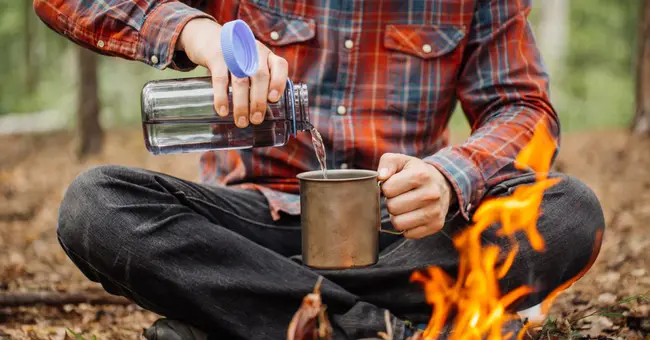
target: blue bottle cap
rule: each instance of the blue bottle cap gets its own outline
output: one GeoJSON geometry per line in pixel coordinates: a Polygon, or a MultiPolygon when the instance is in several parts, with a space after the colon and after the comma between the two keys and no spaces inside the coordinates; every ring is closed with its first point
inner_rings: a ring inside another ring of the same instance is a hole
{"type": "Polygon", "coordinates": [[[252,77],[258,70],[259,64],[257,47],[255,38],[249,26],[243,20],[235,20],[227,23],[222,26],[221,35],[221,43],[222,51],[227,66],[230,72],[235,76],[239,78],[252,77]]]}

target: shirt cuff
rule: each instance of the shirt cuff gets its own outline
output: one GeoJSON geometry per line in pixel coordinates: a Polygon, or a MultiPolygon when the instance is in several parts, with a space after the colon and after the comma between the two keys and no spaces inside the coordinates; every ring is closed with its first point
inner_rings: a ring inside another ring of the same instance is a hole
{"type": "Polygon", "coordinates": [[[184,52],[175,50],[176,44],[180,34],[185,25],[191,20],[197,18],[207,18],[215,20],[212,16],[178,1],[163,2],[157,6],[148,14],[140,31],[140,40],[138,46],[138,55],[141,61],[160,70],[171,68],[180,71],[188,71],[194,69],[197,65],[190,61],[184,52]]]}
{"type": "Polygon", "coordinates": [[[446,178],[452,186],[457,198],[457,208],[450,210],[447,215],[456,215],[459,211],[466,221],[471,221],[470,215],[479,205],[485,192],[486,185],[479,170],[472,160],[454,147],[447,147],[433,155],[422,159],[427,163],[432,165],[438,169],[446,178]]]}

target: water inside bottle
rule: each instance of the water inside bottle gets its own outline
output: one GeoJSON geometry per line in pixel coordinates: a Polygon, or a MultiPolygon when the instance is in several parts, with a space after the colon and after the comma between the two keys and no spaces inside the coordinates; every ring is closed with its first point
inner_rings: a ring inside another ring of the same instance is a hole
{"type": "Polygon", "coordinates": [[[316,128],[312,126],[310,130],[312,141],[314,148],[322,173],[324,179],[327,179],[326,155],[324,144],[321,135],[316,128]]]}
{"type": "Polygon", "coordinates": [[[143,126],[147,149],[155,154],[169,154],[193,152],[203,152],[218,149],[246,149],[254,147],[268,147],[281,146],[287,142],[290,132],[289,122],[283,121],[266,121],[252,128],[240,129],[232,122],[227,122],[217,117],[197,120],[179,120],[152,122],[144,122],[143,126]]]}

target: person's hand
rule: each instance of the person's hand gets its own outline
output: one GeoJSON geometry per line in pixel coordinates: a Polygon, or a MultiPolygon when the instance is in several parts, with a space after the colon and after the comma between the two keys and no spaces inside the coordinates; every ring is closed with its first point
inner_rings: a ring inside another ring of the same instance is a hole
{"type": "Polygon", "coordinates": [[[205,18],[197,18],[188,22],[181,32],[175,49],[185,52],[190,60],[196,64],[206,67],[211,73],[214,92],[214,102],[215,110],[219,116],[224,117],[228,115],[228,86],[230,81],[232,88],[233,112],[235,124],[241,128],[247,127],[249,123],[258,124],[263,123],[267,101],[277,102],[280,98],[285,89],[288,72],[288,64],[286,60],[274,54],[264,45],[257,41],[257,45],[259,56],[259,70],[252,78],[240,78],[230,75],[222,53],[220,40],[221,26],[212,20],[205,18]]]}
{"type": "Polygon", "coordinates": [[[382,156],[379,163],[379,180],[384,181],[382,188],[383,194],[387,198],[386,203],[388,211],[391,215],[391,222],[396,229],[403,232],[405,237],[413,239],[419,239],[436,233],[444,226],[445,218],[450,205],[455,197],[450,185],[444,176],[432,165],[425,162],[421,159],[401,154],[393,154],[387,153],[382,156]]]}

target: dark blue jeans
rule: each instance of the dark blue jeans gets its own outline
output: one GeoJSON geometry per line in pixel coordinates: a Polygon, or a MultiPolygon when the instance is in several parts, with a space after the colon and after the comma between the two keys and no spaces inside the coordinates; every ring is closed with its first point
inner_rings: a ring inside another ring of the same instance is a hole
{"type": "MultiPolygon", "coordinates": [[[[284,339],[290,319],[305,295],[311,291],[319,276],[324,276],[322,295],[335,330],[335,339],[356,339],[374,336],[385,329],[384,312],[390,310],[396,339],[402,339],[406,320],[416,323],[427,322],[432,308],[426,305],[421,287],[408,281],[414,270],[437,264],[453,275],[458,265],[457,255],[449,236],[468,224],[460,218],[449,221],[442,232],[420,240],[409,240],[393,235],[382,235],[380,259],[377,264],[366,268],[347,270],[313,270],[302,265],[296,256],[301,253],[300,217],[285,215],[278,221],[272,221],[265,198],[257,192],[223,187],[212,187],[145,170],[116,166],[101,166],[87,171],[76,178],[67,191],[60,208],[58,235],[65,252],[89,279],[101,283],[108,292],[126,297],[145,308],[167,317],[184,321],[224,339],[284,339]]],[[[518,305],[521,310],[539,303],[551,290],[578,273],[587,265],[594,248],[596,231],[605,227],[602,210],[593,192],[577,179],[555,173],[564,180],[546,192],[538,228],[548,244],[544,253],[535,253],[523,238],[519,254],[510,272],[500,283],[505,292],[524,284],[535,284],[541,290],[518,305]]],[[[489,196],[505,195],[521,184],[533,182],[534,177],[526,175],[502,183],[491,189],[489,196]]],[[[499,239],[491,228],[485,234],[484,241],[506,245],[505,240],[499,239]]],[[[383,228],[390,228],[390,221],[385,217],[383,228]]]]}

